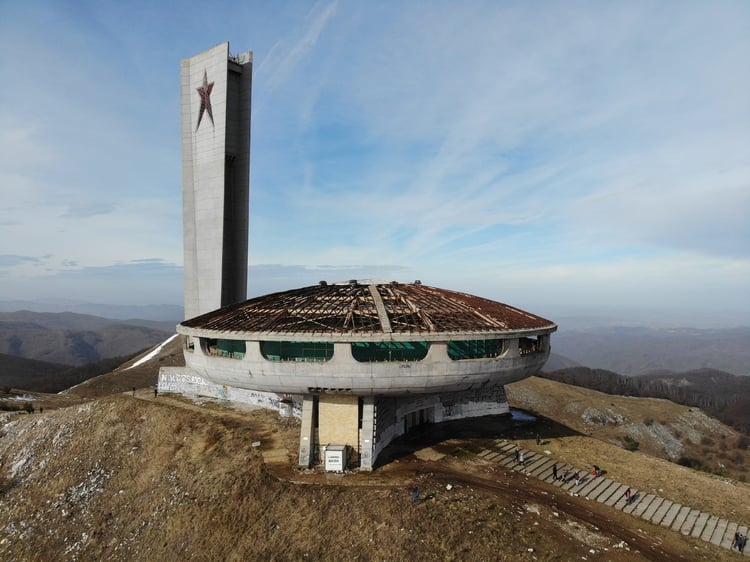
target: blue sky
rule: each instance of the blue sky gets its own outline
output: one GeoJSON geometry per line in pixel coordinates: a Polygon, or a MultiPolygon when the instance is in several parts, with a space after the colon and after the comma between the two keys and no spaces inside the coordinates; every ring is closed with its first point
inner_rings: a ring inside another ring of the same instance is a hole
{"type": "Polygon", "coordinates": [[[253,2],[156,2],[4,0],[0,5],[0,228],[0,299],[66,298],[117,304],[182,303],[181,168],[179,106],[179,61],[228,40],[233,53],[254,50],[249,296],[311,284],[355,278],[410,280],[476,294],[539,312],[614,307],[633,310],[713,311],[750,319],[750,2],[253,2]]]}

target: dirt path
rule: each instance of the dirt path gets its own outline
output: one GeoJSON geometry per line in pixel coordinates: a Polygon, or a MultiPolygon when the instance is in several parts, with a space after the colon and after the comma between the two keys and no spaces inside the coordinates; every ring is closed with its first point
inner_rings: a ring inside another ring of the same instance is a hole
{"type": "MultiPolygon", "coordinates": [[[[260,447],[268,472],[278,479],[298,484],[355,487],[407,488],[417,481],[426,494],[445,494],[446,488],[465,488],[485,496],[501,497],[521,506],[532,506],[546,516],[547,524],[559,527],[583,542],[594,540],[591,536],[608,536],[623,544],[630,554],[638,553],[649,560],[709,559],[722,560],[729,552],[658,526],[640,521],[603,504],[567,493],[556,487],[500,465],[484,461],[472,455],[471,450],[477,451],[487,444],[487,440],[475,436],[433,440],[428,446],[408,445],[405,451],[399,451],[397,444],[387,464],[370,473],[327,474],[317,470],[300,470],[296,465],[296,441],[298,437],[298,422],[258,408],[241,405],[225,405],[209,399],[202,399],[197,403],[182,397],[161,394],[155,401],[163,406],[183,408],[231,420],[253,428],[259,437],[260,447]],[[455,458],[456,451],[470,451],[466,458],[455,458]]],[[[154,400],[153,396],[137,393],[137,398],[154,400]]]]}

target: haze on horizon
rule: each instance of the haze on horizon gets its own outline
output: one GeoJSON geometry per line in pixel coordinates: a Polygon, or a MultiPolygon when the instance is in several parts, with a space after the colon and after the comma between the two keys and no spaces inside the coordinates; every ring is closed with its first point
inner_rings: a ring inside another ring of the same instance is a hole
{"type": "Polygon", "coordinates": [[[181,163],[179,109],[179,61],[228,39],[233,52],[254,50],[249,296],[317,283],[355,278],[412,280],[484,296],[536,312],[620,310],[633,314],[668,310],[699,321],[724,315],[736,322],[750,318],[750,78],[750,3],[738,1],[696,2],[444,2],[393,4],[328,2],[232,3],[7,1],[0,5],[0,64],[6,84],[0,92],[0,288],[0,298],[10,300],[68,299],[117,304],[182,303],[181,163]]]}

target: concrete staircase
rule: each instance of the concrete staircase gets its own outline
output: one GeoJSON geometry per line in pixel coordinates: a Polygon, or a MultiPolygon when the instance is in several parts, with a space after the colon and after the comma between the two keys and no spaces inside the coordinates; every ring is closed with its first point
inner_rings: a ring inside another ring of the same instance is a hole
{"type": "MultiPolygon", "coordinates": [[[[590,471],[562,463],[551,457],[534,451],[519,448],[514,442],[498,439],[491,448],[481,451],[478,456],[492,462],[496,462],[511,469],[523,472],[569,492],[599,502],[633,516],[671,529],[684,535],[693,537],[730,550],[734,535],[738,531],[747,537],[748,527],[671,501],[652,494],[641,493],[636,489],[631,487],[632,498],[629,504],[624,496],[628,486],[605,477],[593,477],[590,471]],[[557,464],[558,478],[567,475],[567,479],[553,480],[553,464],[557,464]],[[519,463],[516,458],[516,450],[523,454],[524,464],[519,463]],[[577,471],[581,477],[578,487],[572,477],[577,471]]],[[[750,556],[750,545],[744,551],[744,556],[750,556]]]]}

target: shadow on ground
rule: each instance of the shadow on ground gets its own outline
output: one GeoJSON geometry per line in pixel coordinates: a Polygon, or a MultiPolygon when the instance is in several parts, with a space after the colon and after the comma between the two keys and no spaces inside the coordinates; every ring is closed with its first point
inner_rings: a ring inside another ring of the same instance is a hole
{"type": "Polygon", "coordinates": [[[418,426],[389,444],[378,457],[375,468],[381,467],[397,460],[403,459],[427,447],[431,447],[442,453],[457,456],[467,453],[478,453],[496,439],[523,439],[534,438],[538,435],[542,445],[546,440],[581,434],[572,429],[547,418],[518,409],[513,408],[510,414],[490,416],[438,423],[418,426]],[[463,440],[461,445],[456,444],[453,440],[463,440]]]}

